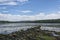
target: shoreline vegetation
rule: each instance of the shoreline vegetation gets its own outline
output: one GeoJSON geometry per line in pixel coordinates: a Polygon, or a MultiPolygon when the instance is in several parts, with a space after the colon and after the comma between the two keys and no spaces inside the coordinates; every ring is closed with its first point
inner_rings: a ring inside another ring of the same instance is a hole
{"type": "Polygon", "coordinates": [[[60,23],[60,19],[50,19],[48,20],[40,20],[28,21],[1,21],[0,19],[0,24],[3,23],[60,23]]]}
{"type": "MultiPolygon", "coordinates": [[[[42,30],[39,28],[42,26],[36,26],[38,27],[29,28],[31,29],[17,31],[9,34],[0,34],[0,40],[60,40],[60,36],[54,36],[52,35],[52,31],[42,30]]],[[[60,33],[56,33],[58,34],[60,34],[60,33]]],[[[57,32],[53,32],[55,33],[57,32]]]]}

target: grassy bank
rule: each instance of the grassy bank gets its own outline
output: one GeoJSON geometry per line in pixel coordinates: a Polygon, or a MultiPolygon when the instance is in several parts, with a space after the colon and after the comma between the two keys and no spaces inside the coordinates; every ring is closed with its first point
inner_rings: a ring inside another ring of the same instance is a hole
{"type": "Polygon", "coordinates": [[[32,28],[31,28],[24,31],[24,30],[14,32],[10,34],[5,34],[7,35],[0,34],[0,40],[57,40],[57,38],[48,33],[47,33],[44,31],[40,30],[40,26],[32,28]]]}

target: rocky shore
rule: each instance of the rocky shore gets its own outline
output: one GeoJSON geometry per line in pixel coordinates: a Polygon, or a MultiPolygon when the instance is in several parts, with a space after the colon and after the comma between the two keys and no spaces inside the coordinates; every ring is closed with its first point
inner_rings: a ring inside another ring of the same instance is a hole
{"type": "Polygon", "coordinates": [[[0,40],[60,40],[60,36],[56,37],[58,36],[54,36],[53,37],[52,32],[46,31],[40,29],[41,26],[39,26],[37,27],[31,28],[24,31],[24,30],[17,31],[10,34],[7,34],[3,35],[5,34],[0,34],[0,40]]]}

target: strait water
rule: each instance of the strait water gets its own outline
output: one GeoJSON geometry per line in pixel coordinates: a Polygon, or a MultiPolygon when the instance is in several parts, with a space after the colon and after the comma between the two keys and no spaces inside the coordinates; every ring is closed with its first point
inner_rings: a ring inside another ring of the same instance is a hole
{"type": "Polygon", "coordinates": [[[8,34],[16,31],[23,30],[27,30],[29,28],[41,25],[41,30],[46,30],[53,31],[60,32],[60,23],[10,23],[6,24],[0,24],[0,34],[8,34]]]}

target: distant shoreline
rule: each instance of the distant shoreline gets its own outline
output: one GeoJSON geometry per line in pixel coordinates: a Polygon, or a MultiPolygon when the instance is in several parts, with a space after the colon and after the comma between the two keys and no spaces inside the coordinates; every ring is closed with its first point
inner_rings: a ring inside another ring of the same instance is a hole
{"type": "Polygon", "coordinates": [[[0,23],[60,23],[60,19],[51,19],[49,20],[41,20],[29,21],[0,21],[0,23]]]}

